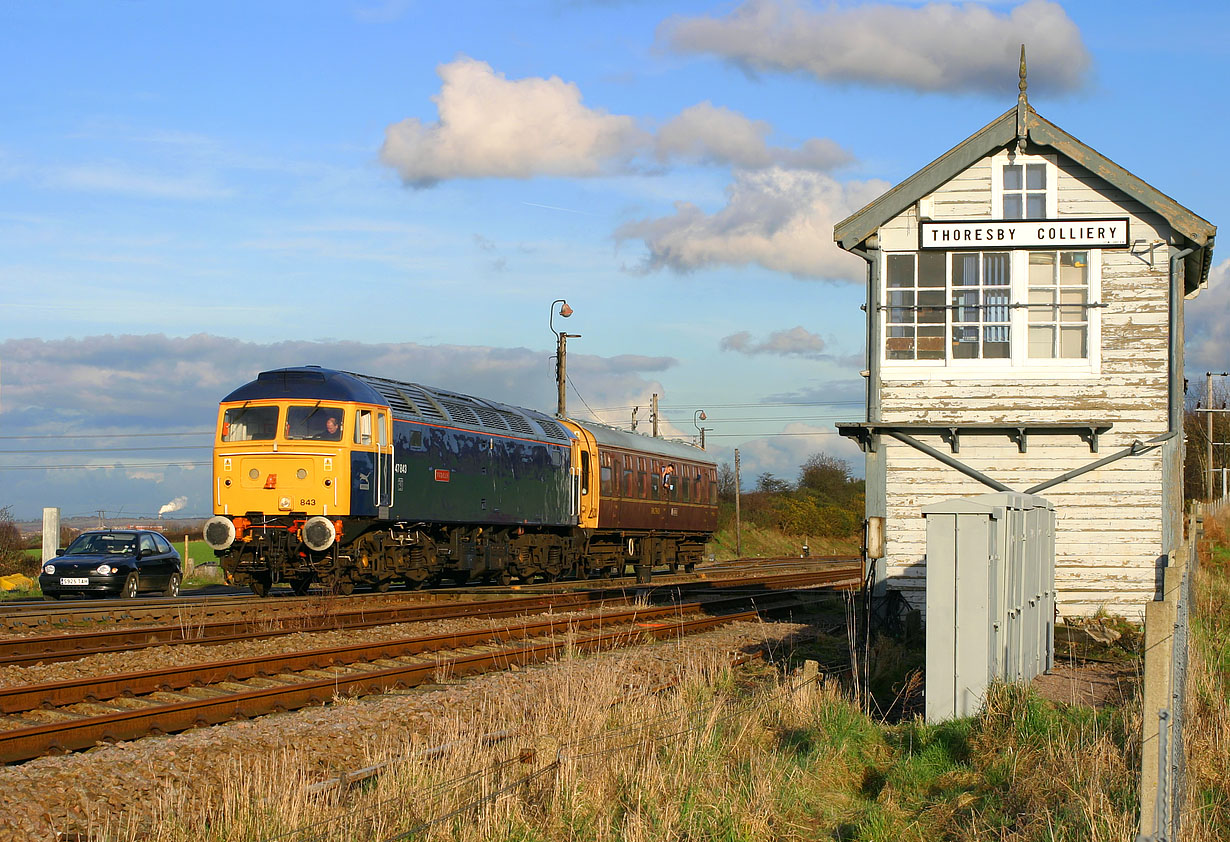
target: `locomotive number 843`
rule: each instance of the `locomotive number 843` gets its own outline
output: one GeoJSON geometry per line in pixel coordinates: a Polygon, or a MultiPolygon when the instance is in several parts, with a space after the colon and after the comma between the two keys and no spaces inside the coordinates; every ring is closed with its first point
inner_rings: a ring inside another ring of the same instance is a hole
{"type": "Polygon", "coordinates": [[[219,558],[229,582],[249,586],[261,596],[279,581],[302,593],[314,582],[344,594],[360,583],[383,591],[399,580],[415,588],[440,581],[500,581],[623,573],[631,565],[643,582],[655,567],[691,569],[700,559],[716,525],[716,466],[703,451],[690,445],[545,414],[427,386],[311,366],[266,371],[225,397],[220,404],[213,460],[213,515],[204,526],[205,540],[219,558]]]}

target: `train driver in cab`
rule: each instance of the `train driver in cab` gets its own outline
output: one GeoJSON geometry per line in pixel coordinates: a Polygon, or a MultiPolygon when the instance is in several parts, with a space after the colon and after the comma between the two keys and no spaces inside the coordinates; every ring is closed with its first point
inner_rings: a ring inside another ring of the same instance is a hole
{"type": "Polygon", "coordinates": [[[335,415],[328,415],[325,420],[324,430],[321,436],[322,440],[337,441],[341,440],[342,429],[340,420],[335,415]]]}

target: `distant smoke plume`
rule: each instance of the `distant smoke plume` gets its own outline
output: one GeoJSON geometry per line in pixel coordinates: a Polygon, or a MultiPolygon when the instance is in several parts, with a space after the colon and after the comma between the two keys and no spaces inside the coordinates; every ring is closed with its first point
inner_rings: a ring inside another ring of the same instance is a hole
{"type": "Polygon", "coordinates": [[[188,499],[186,496],[180,496],[175,498],[161,507],[158,512],[159,519],[165,514],[181,510],[185,507],[188,499]]]}

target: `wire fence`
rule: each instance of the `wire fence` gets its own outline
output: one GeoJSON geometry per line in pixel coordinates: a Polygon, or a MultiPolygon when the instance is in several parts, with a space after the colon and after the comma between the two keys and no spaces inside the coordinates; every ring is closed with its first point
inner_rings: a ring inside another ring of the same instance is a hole
{"type": "Polygon", "coordinates": [[[1198,565],[1197,548],[1204,520],[1226,507],[1224,500],[1213,503],[1198,503],[1189,520],[1186,542],[1166,558],[1161,597],[1146,605],[1144,685],[1142,696],[1142,740],[1140,797],[1141,811],[1136,842],[1174,842],[1180,838],[1186,785],[1186,756],[1184,740],[1189,662],[1190,621],[1194,581],[1198,565]]]}

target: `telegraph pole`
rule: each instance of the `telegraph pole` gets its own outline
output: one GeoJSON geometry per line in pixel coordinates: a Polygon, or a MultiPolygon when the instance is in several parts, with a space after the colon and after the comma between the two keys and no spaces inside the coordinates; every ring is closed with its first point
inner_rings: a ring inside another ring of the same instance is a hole
{"type": "Polygon", "coordinates": [[[742,558],[741,539],[741,527],[740,504],[741,489],[740,470],[740,456],[739,451],[736,447],[734,454],[735,492],[735,521],[736,543],[736,554],[737,558],[742,558]]]}
{"type": "Polygon", "coordinates": [[[1206,485],[1206,498],[1211,503],[1213,499],[1214,479],[1214,463],[1213,458],[1214,452],[1213,441],[1214,437],[1213,406],[1213,372],[1206,372],[1206,442],[1208,471],[1206,485]]]}
{"type": "Polygon", "coordinates": [[[565,299],[558,299],[552,302],[549,324],[552,331],[557,337],[556,373],[557,387],[557,408],[556,417],[561,418],[566,418],[566,347],[568,338],[580,338],[580,334],[569,334],[565,332],[555,330],[553,326],[553,319],[555,315],[555,304],[562,304],[558,312],[561,317],[568,318],[574,312],[565,299]]]}
{"type": "Polygon", "coordinates": [[[652,394],[651,409],[652,431],[652,436],[656,438],[659,434],[658,396],[657,392],[652,394]]]}
{"type": "MultiPolygon", "coordinates": [[[[1215,428],[1214,413],[1230,413],[1230,409],[1224,406],[1219,409],[1214,409],[1213,377],[1230,377],[1230,372],[1206,372],[1206,407],[1196,410],[1206,412],[1206,455],[1208,472],[1206,476],[1206,497],[1210,503],[1214,500],[1215,478],[1218,470],[1215,466],[1214,459],[1214,445],[1219,444],[1224,447],[1230,444],[1230,432],[1226,441],[1218,442],[1214,440],[1215,428]]],[[[1222,495],[1224,498],[1226,484],[1225,473],[1226,469],[1224,456],[1227,451],[1223,450],[1223,466],[1221,470],[1223,476],[1222,487],[1222,495]]]]}

